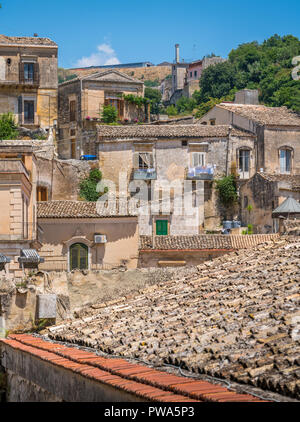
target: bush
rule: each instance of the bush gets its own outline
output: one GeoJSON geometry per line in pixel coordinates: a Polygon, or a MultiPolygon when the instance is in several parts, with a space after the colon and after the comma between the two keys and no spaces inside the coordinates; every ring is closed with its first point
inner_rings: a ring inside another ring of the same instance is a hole
{"type": "Polygon", "coordinates": [[[102,180],[102,175],[101,171],[97,169],[92,169],[94,170],[91,170],[88,177],[84,179],[80,182],[80,197],[89,202],[96,202],[99,198],[102,195],[97,192],[97,187],[98,183],[102,180]]]}
{"type": "Polygon", "coordinates": [[[178,115],[178,111],[176,107],[173,105],[171,105],[166,108],[166,112],[168,115],[169,116],[174,116],[178,115]]]}
{"type": "Polygon", "coordinates": [[[103,122],[108,124],[117,122],[118,114],[118,113],[115,107],[111,105],[108,105],[103,107],[103,112],[102,110],[101,118],[103,122]]]}
{"type": "Polygon", "coordinates": [[[219,193],[219,195],[220,199],[223,204],[223,205],[227,207],[232,206],[236,203],[238,198],[237,191],[236,178],[232,175],[231,175],[216,181],[216,187],[219,193]]]}
{"type": "Polygon", "coordinates": [[[5,113],[0,116],[0,140],[12,140],[17,138],[18,134],[17,127],[15,123],[14,115],[11,113],[5,113]]]}

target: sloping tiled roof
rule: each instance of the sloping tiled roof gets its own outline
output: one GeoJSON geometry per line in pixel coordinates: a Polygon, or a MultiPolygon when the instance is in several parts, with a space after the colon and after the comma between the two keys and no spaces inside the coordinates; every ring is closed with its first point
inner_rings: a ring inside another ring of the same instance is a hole
{"type": "Polygon", "coordinates": [[[276,240],[277,236],[276,234],[274,235],[251,235],[247,236],[239,235],[234,235],[230,236],[226,235],[205,235],[183,236],[155,236],[154,243],[152,236],[141,236],[139,248],[144,251],[159,250],[210,250],[223,249],[228,250],[248,248],[263,243],[273,240],[276,240]]]}
{"type": "Polygon", "coordinates": [[[48,38],[32,37],[24,37],[8,36],[0,34],[0,45],[18,45],[39,46],[49,46],[56,47],[57,45],[55,42],[48,38]]]}
{"type": "Polygon", "coordinates": [[[275,216],[276,215],[284,214],[282,215],[291,214],[300,214],[300,205],[298,201],[291,197],[289,197],[278,207],[271,213],[275,216]]]}
{"type": "MultiPolygon", "coordinates": [[[[127,396],[136,401],[138,398],[148,402],[162,402],[167,403],[180,402],[202,402],[206,401],[215,402],[262,402],[262,400],[250,394],[242,394],[238,393],[218,384],[174,375],[143,365],[129,362],[124,359],[115,359],[111,357],[102,356],[74,347],[68,347],[60,343],[54,343],[29,335],[15,335],[11,334],[8,339],[0,340],[4,348],[8,348],[8,356],[11,348],[17,351],[24,352],[32,356],[37,357],[43,362],[45,370],[50,370],[49,365],[64,369],[66,377],[73,377],[72,370],[77,376],[87,378],[86,383],[93,382],[94,397],[87,397],[87,393],[81,392],[77,397],[82,400],[99,401],[103,400],[103,387],[109,386],[111,398],[114,396],[114,390],[126,392],[127,396]],[[96,390],[99,385],[102,390],[96,390]]],[[[69,392],[65,391],[65,402],[69,392]]],[[[40,381],[37,376],[36,384],[40,381]]]]}
{"type": "Polygon", "coordinates": [[[235,136],[240,136],[253,137],[253,134],[248,133],[248,132],[232,128],[228,125],[217,125],[213,126],[209,125],[202,125],[193,124],[189,125],[161,125],[157,126],[149,125],[122,125],[118,126],[102,125],[98,125],[97,129],[99,138],[131,139],[129,138],[207,138],[226,138],[230,133],[235,136]]]}
{"type": "Polygon", "coordinates": [[[75,201],[66,201],[63,200],[59,201],[38,202],[37,218],[51,218],[53,219],[58,218],[102,218],[113,217],[116,215],[100,215],[97,211],[96,202],[75,201]]]}
{"type": "Polygon", "coordinates": [[[299,377],[299,362],[300,352],[299,333],[299,276],[300,245],[299,238],[280,238],[277,243],[270,242],[252,249],[238,251],[199,265],[195,273],[151,286],[135,295],[108,303],[95,304],[81,311],[75,320],[69,320],[48,332],[52,339],[88,346],[115,355],[131,358],[136,358],[151,364],[162,365],[166,363],[189,369],[196,374],[204,374],[230,381],[234,380],[244,386],[246,384],[295,398],[300,400],[299,377]]]}
{"type": "Polygon", "coordinates": [[[290,110],[286,107],[269,107],[262,105],[246,105],[232,104],[222,103],[216,106],[217,107],[222,108],[254,121],[260,124],[267,125],[290,126],[300,126],[300,115],[290,110]]]}
{"type": "Polygon", "coordinates": [[[259,174],[260,176],[266,180],[270,182],[283,182],[289,184],[293,190],[300,190],[300,175],[277,174],[260,173],[259,174]]]}

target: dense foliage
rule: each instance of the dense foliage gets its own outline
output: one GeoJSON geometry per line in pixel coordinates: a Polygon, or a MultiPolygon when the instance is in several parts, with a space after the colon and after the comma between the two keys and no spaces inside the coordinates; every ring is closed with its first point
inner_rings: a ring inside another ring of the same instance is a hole
{"type": "Polygon", "coordinates": [[[104,106],[101,115],[101,120],[105,123],[107,124],[114,123],[116,122],[118,117],[118,113],[115,107],[109,104],[109,105],[104,106]]]}
{"type": "Polygon", "coordinates": [[[18,136],[17,125],[16,127],[14,116],[12,113],[7,113],[0,115],[0,140],[12,140],[17,138],[18,136]]]}
{"type": "Polygon", "coordinates": [[[161,111],[161,103],[162,95],[160,91],[161,90],[150,88],[151,87],[146,87],[145,90],[145,98],[149,100],[150,104],[150,110],[152,114],[159,114],[161,111]]]}
{"type": "Polygon", "coordinates": [[[224,206],[229,207],[235,204],[238,198],[236,180],[234,175],[230,175],[216,181],[216,187],[219,193],[219,196],[220,200],[224,206]]]}
{"type": "Polygon", "coordinates": [[[90,171],[89,176],[81,180],[79,187],[80,187],[80,197],[85,200],[89,202],[96,202],[99,198],[102,195],[97,192],[97,187],[98,183],[102,180],[102,175],[101,171],[97,169],[94,169],[90,171]]]}
{"type": "Polygon", "coordinates": [[[261,44],[256,41],[240,45],[237,49],[231,51],[228,61],[208,68],[203,72],[200,82],[200,90],[193,95],[195,99],[202,109],[198,114],[204,113],[210,103],[217,102],[229,96],[233,98],[234,93],[243,88],[258,89],[260,93],[260,101],[269,106],[286,106],[296,111],[300,112],[300,85],[299,81],[294,81],[291,74],[293,69],[292,59],[300,54],[300,43],[299,39],[291,35],[283,36],[275,35],[261,44]]]}

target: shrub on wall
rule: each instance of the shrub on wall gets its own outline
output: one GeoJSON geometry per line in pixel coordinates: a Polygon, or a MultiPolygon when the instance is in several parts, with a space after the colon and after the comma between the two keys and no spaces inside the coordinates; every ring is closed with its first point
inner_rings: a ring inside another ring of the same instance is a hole
{"type": "Polygon", "coordinates": [[[103,112],[102,110],[101,118],[103,122],[108,124],[117,122],[118,115],[117,111],[115,107],[111,105],[108,105],[103,107],[103,112]]]}
{"type": "Polygon", "coordinates": [[[80,187],[80,197],[85,200],[89,202],[96,202],[99,198],[102,195],[97,192],[97,187],[98,183],[102,180],[102,175],[101,171],[97,169],[94,169],[90,171],[89,176],[81,180],[79,187],[80,187]]]}
{"type": "Polygon", "coordinates": [[[233,174],[216,181],[216,187],[219,193],[219,196],[222,203],[225,207],[229,207],[235,205],[235,202],[236,204],[238,198],[236,180],[233,174]]]}
{"type": "Polygon", "coordinates": [[[0,116],[0,140],[12,140],[17,138],[18,136],[17,125],[16,127],[14,116],[12,113],[5,113],[0,116]]]}

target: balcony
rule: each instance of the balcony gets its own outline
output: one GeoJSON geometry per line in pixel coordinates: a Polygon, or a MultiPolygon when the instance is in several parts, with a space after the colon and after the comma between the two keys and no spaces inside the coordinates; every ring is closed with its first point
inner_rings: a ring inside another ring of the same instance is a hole
{"type": "Polygon", "coordinates": [[[157,178],[157,173],[155,169],[136,169],[135,171],[134,169],[133,179],[136,180],[156,180],[157,178]]]}
{"type": "Polygon", "coordinates": [[[213,165],[206,165],[208,166],[189,167],[187,170],[186,175],[186,179],[189,180],[213,180],[214,176],[215,166],[213,165]]]}
{"type": "Polygon", "coordinates": [[[11,173],[24,174],[28,179],[30,178],[30,174],[26,168],[22,160],[23,159],[10,158],[12,159],[6,158],[4,159],[0,159],[0,172],[1,174],[6,173],[11,173]]]}

